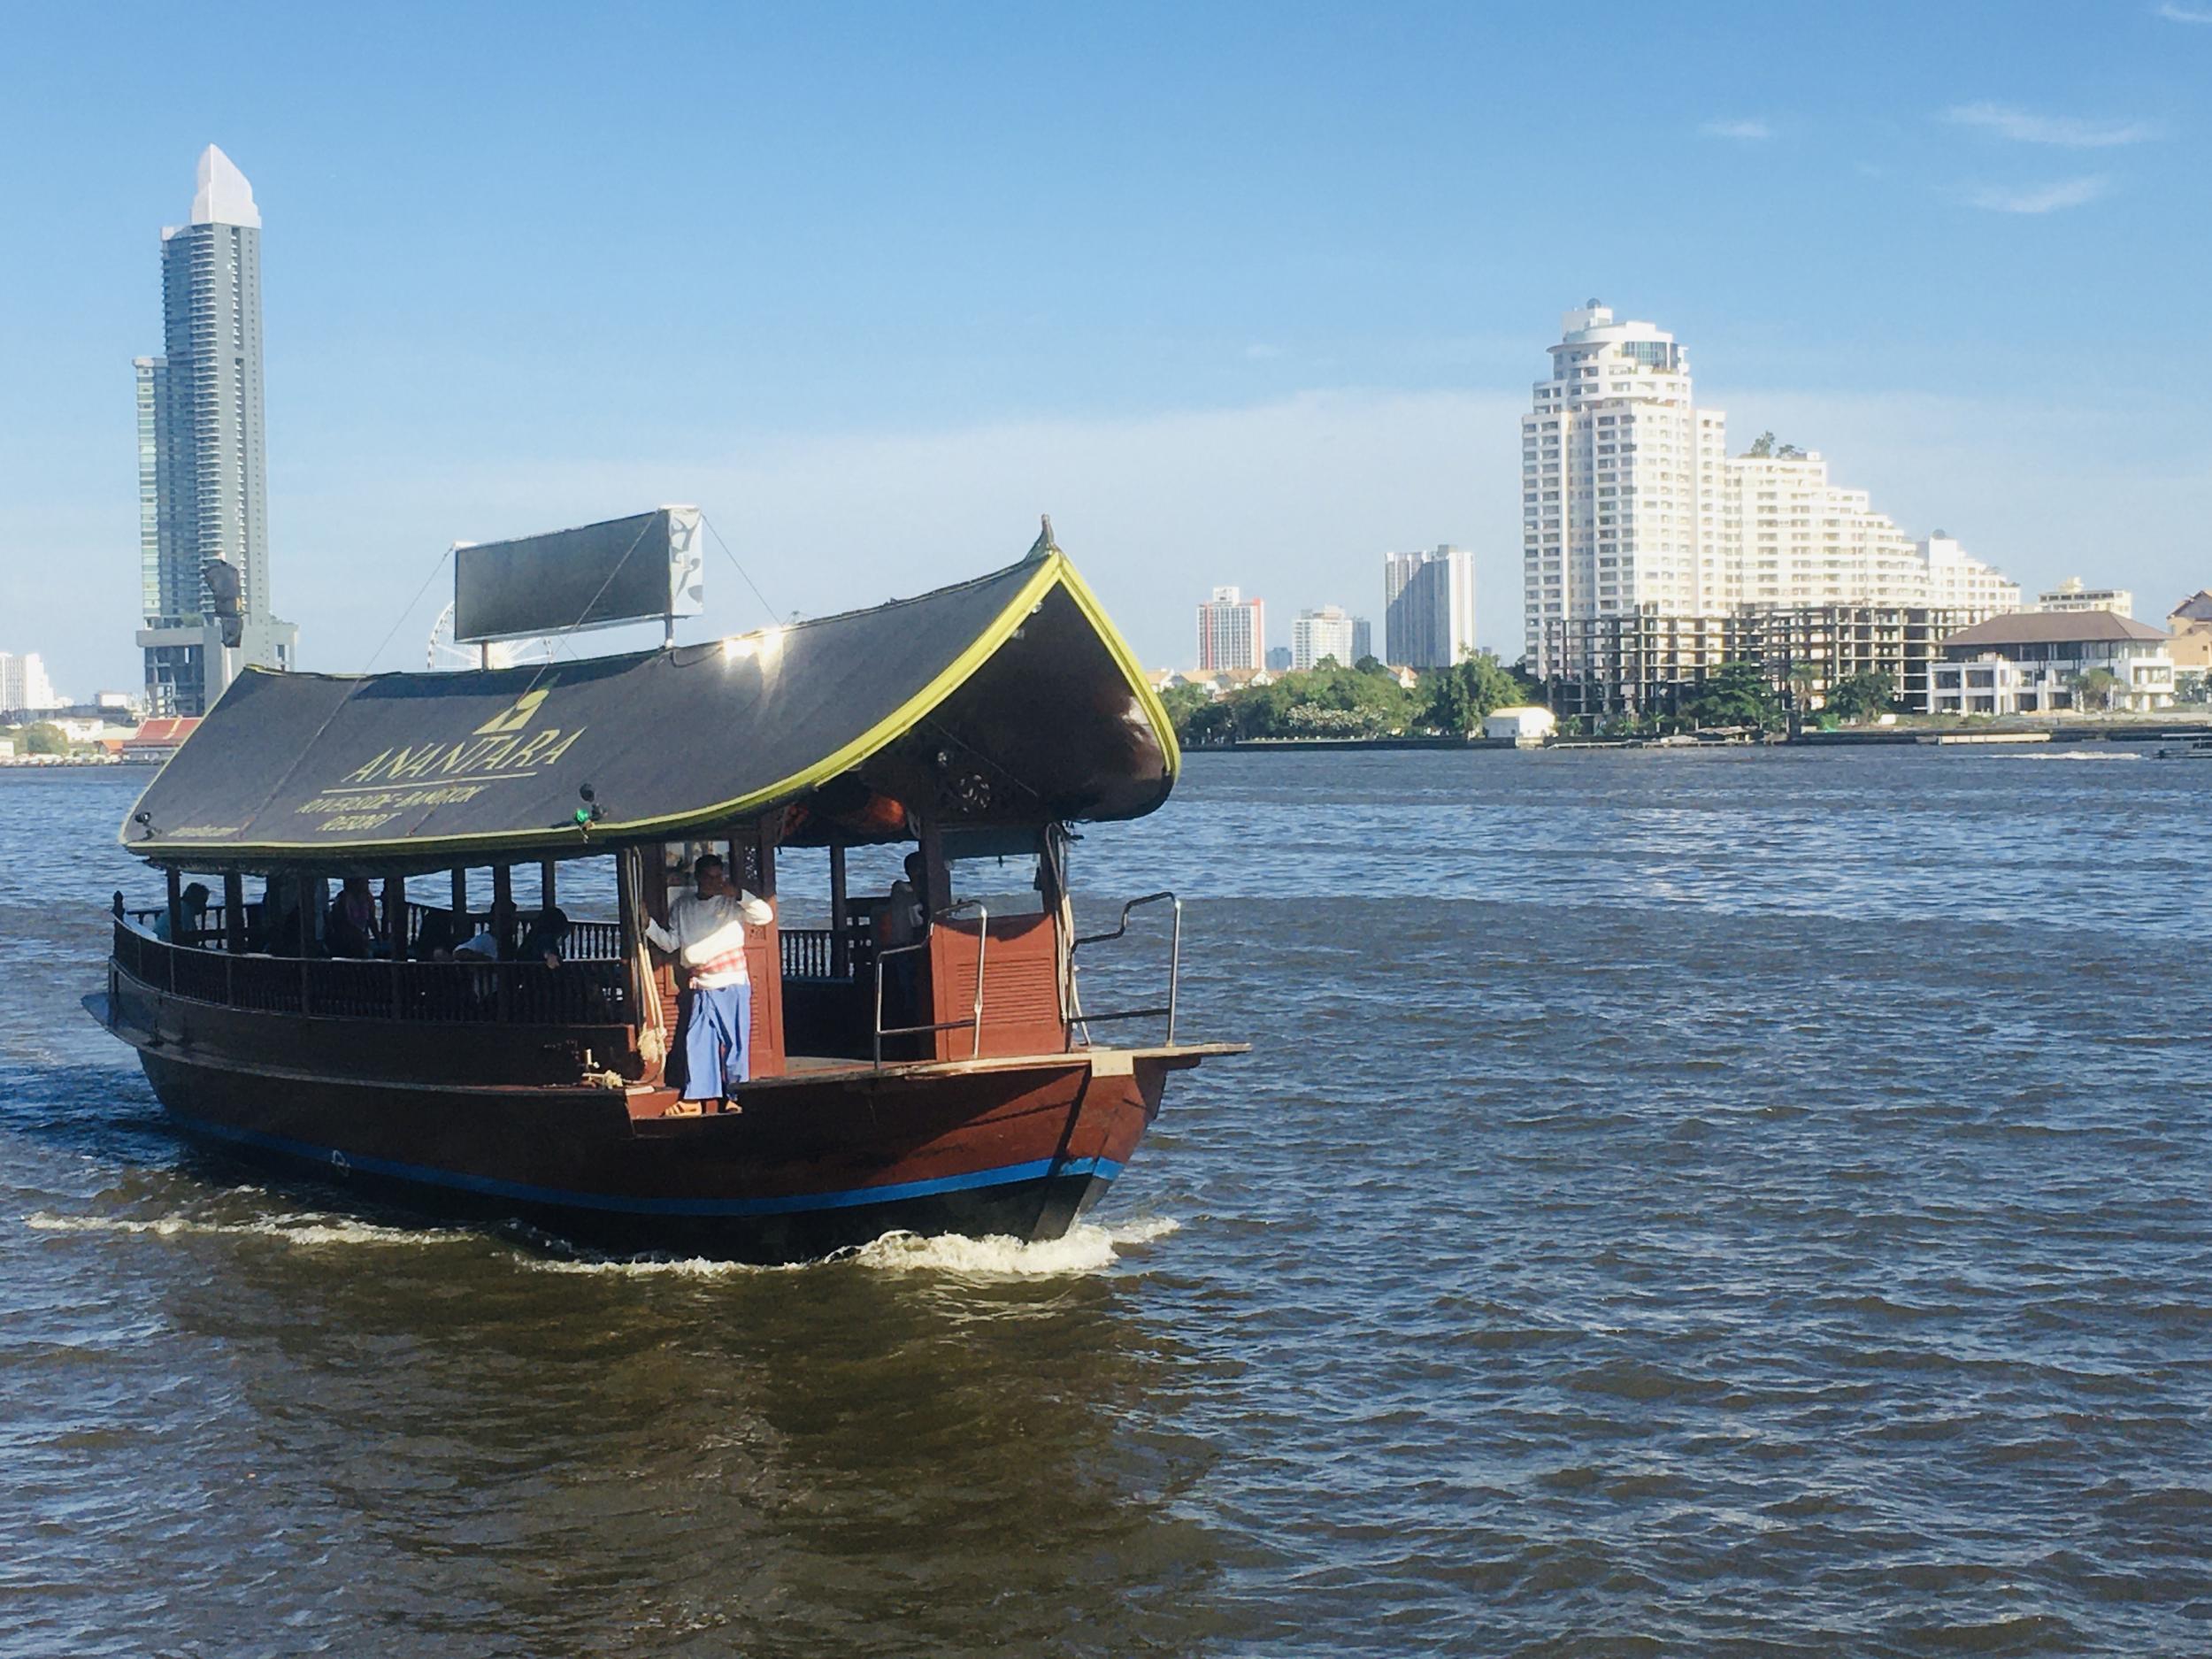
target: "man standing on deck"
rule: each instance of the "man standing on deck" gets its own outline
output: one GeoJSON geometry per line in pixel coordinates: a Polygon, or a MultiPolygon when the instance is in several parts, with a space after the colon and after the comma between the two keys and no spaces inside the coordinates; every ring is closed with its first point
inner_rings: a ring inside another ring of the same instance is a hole
{"type": "Polygon", "coordinates": [[[722,858],[707,853],[694,863],[695,893],[682,895],[671,906],[667,927],[648,919],[644,933],[652,944],[675,956],[691,972],[689,1011],[683,1032],[687,1066],[685,1102],[715,1102],[723,1110],[734,1088],[749,1076],[750,997],[745,952],[745,926],[768,926],[773,914],[768,903],[729,882],[722,858]]]}

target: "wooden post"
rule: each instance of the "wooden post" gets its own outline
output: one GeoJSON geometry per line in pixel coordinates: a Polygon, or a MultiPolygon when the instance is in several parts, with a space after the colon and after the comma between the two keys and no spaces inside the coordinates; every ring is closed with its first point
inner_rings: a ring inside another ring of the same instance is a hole
{"type": "Polygon", "coordinates": [[[234,956],[245,950],[245,909],[242,875],[233,871],[225,874],[223,879],[225,918],[225,949],[234,956]]]}
{"type": "Polygon", "coordinates": [[[451,897],[453,945],[457,948],[469,937],[467,919],[468,903],[468,873],[465,867],[457,867],[451,873],[451,897]]]}
{"type": "Polygon", "coordinates": [[[557,860],[547,859],[541,862],[541,907],[549,909],[557,904],[557,860]]]}
{"type": "MultiPolygon", "coordinates": [[[[491,924],[499,956],[503,960],[511,954],[514,910],[511,866],[503,863],[493,866],[493,893],[491,924]]],[[[496,1015],[503,1024],[508,1020],[511,1010],[512,973],[504,964],[496,971],[496,1015]]]]}
{"type": "Polygon", "coordinates": [[[387,876],[381,895],[388,960],[393,1016],[395,1019],[404,1018],[403,964],[407,955],[408,912],[404,876],[387,876]]]}
{"type": "MultiPolygon", "coordinates": [[[[636,848],[626,848],[614,853],[617,882],[619,947],[634,985],[641,926],[637,907],[643,902],[643,891],[647,877],[643,851],[636,848]]],[[[646,987],[635,987],[637,995],[642,995],[646,987]]],[[[641,1017],[634,1023],[644,1024],[641,1017]]]]}
{"type": "Polygon", "coordinates": [[[171,867],[165,871],[168,923],[168,949],[163,952],[165,987],[173,994],[176,988],[176,950],[180,944],[183,927],[180,873],[176,868],[171,867]]]}
{"type": "Polygon", "coordinates": [[[921,821],[919,840],[925,864],[925,883],[927,890],[925,914],[926,927],[935,913],[953,902],[949,883],[949,872],[944,856],[941,828],[934,819],[926,818],[921,821]]]}
{"type": "Polygon", "coordinates": [[[846,849],[842,842],[833,841],[829,848],[830,876],[831,977],[842,979],[851,974],[848,907],[849,902],[846,849]]]}

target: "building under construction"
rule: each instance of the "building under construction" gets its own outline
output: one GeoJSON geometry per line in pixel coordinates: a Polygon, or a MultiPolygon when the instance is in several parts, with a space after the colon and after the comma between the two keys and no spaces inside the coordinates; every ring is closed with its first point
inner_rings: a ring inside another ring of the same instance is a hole
{"type": "Polygon", "coordinates": [[[1585,672],[1549,681],[1550,705],[1563,722],[1675,716],[1700,682],[1725,663],[1751,662],[1800,714],[1818,710],[1839,682],[1863,673],[1886,672],[1901,706],[1925,709],[1932,669],[1946,637],[1985,618],[1974,610],[1898,604],[1747,605],[1717,615],[1660,615],[1655,606],[1599,617],[1551,619],[1547,625],[1549,661],[1584,664],[1585,672]]]}

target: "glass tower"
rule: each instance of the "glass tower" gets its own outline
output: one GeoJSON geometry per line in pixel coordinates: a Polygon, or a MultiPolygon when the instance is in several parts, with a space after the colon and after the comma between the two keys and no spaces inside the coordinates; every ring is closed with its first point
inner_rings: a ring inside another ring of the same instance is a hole
{"type": "Polygon", "coordinates": [[[263,386],[259,242],[262,225],[249,181],[220,150],[211,145],[200,156],[189,224],[162,232],[165,355],[135,360],[138,421],[142,587],[146,693],[150,713],[204,714],[211,692],[205,656],[202,568],[206,560],[223,557],[240,572],[245,613],[240,662],[275,668],[291,667],[297,631],[273,618],[270,604],[263,386]]]}

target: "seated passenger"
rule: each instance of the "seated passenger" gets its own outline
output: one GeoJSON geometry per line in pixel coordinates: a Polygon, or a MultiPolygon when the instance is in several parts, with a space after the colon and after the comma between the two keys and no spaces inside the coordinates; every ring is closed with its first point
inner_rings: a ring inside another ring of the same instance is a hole
{"type": "MultiPolygon", "coordinates": [[[[479,964],[496,964],[502,956],[496,934],[486,925],[451,952],[451,959],[457,963],[479,964]]],[[[467,994],[478,1004],[489,1004],[498,990],[499,975],[488,967],[479,967],[465,976],[467,994]]]]}
{"type": "Polygon", "coordinates": [[[428,910],[424,914],[415,943],[416,959],[422,961],[450,961],[453,956],[455,935],[451,911],[428,910]]]}
{"type": "Polygon", "coordinates": [[[454,960],[466,959],[495,963],[501,957],[497,940],[488,925],[480,928],[465,942],[454,948],[449,955],[454,960]]]}
{"type": "Polygon", "coordinates": [[[382,954],[384,944],[375,899],[366,877],[354,876],[344,879],[339,894],[332,900],[325,917],[325,942],[329,955],[334,957],[365,959],[382,954]]]}
{"type": "Polygon", "coordinates": [[[204,883],[193,882],[181,889],[178,906],[174,910],[165,907],[154,923],[154,936],[164,941],[191,944],[198,942],[197,936],[203,926],[210,899],[210,890],[204,883]]]}
{"type": "Polygon", "coordinates": [[[547,968],[556,968],[560,965],[570,930],[569,919],[558,907],[549,905],[541,909],[532,920],[526,933],[518,959],[523,962],[541,961],[547,968]]]}

